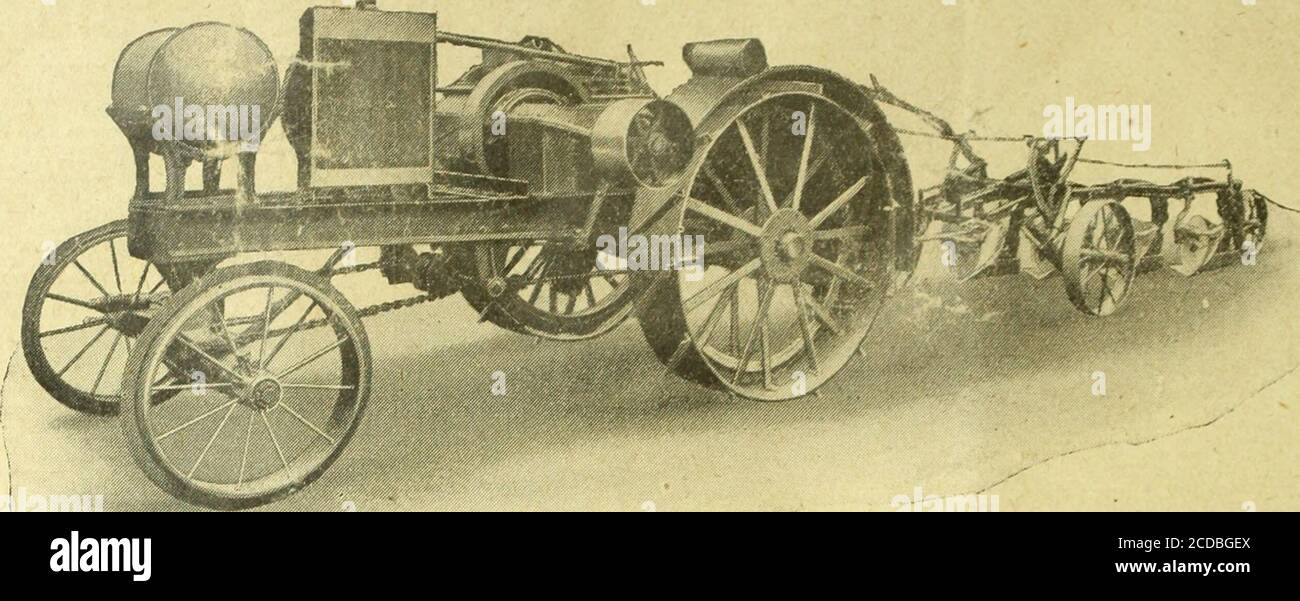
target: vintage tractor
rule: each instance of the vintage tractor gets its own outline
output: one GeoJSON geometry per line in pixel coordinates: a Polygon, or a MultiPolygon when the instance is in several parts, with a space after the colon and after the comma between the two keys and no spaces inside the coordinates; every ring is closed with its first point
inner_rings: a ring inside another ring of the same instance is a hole
{"type": "Polygon", "coordinates": [[[963,240],[1003,230],[988,247],[1005,272],[1022,232],[1040,257],[1067,275],[1067,288],[1080,309],[1101,316],[1117,307],[1132,280],[1140,231],[1116,203],[1086,201],[1136,193],[1159,199],[1214,190],[1227,213],[1227,245],[1263,235],[1263,208],[1235,182],[1074,189],[1067,179],[1078,153],[1059,155],[1060,141],[1031,140],[1031,166],[1006,180],[989,180],[977,155],[938,188],[916,194],[898,135],[880,108],[892,104],[928,117],[942,138],[969,152],[969,139],[876,85],[864,86],[814,66],[770,67],[762,43],[749,39],[697,42],[683,48],[693,78],[663,98],[647,85],[642,59],[615,61],[571,54],[545,37],[509,42],[441,31],[434,14],[382,11],[363,1],[358,8],[314,7],[301,18],[301,49],[283,75],[266,46],[249,31],[213,22],[151,32],[127,46],[117,64],[109,113],[127,137],[135,157],[136,189],[126,219],[77,236],[52,251],[34,278],[23,311],[23,346],[30,369],[50,395],[77,411],[120,417],[135,459],[152,481],[180,499],[211,508],[246,508],[277,500],[313,482],[337,459],[360,423],[370,392],[372,357],[362,318],[460,293],[482,319],[521,334],[560,341],[592,339],[636,315],[648,342],[671,371],[692,382],[755,400],[784,401],[816,392],[857,354],[891,290],[913,270],[932,220],[972,227],[940,235],[963,240]],[[254,186],[258,149],[278,118],[297,156],[297,190],[263,193],[254,186]],[[421,294],[358,309],[334,286],[334,279],[368,270],[421,294]],[[597,243],[603,237],[647,240],[671,260],[650,271],[597,243]],[[446,44],[479,49],[482,61],[449,83],[438,80],[438,49],[446,44]],[[239,255],[315,250],[331,256],[308,269],[277,260],[237,264],[239,255]],[[158,155],[165,165],[165,189],[150,188],[150,159],[158,155]],[[357,248],[379,249],[377,262],[356,264],[349,260],[357,248]],[[187,189],[186,176],[195,165],[202,169],[201,189],[187,189]],[[236,168],[236,187],[222,189],[222,169],[236,168]],[[687,252],[682,240],[697,237],[706,244],[687,252]]]}

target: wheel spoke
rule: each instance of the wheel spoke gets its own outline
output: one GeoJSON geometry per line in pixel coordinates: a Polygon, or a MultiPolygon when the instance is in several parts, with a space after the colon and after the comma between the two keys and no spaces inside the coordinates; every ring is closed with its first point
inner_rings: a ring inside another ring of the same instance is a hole
{"type": "Polygon", "coordinates": [[[840,240],[843,241],[865,238],[869,230],[867,226],[863,225],[857,226],[850,226],[839,228],[814,231],[812,237],[814,241],[840,240]]]}
{"type": "Polygon", "coordinates": [[[724,211],[692,197],[687,203],[688,209],[702,216],[754,237],[762,236],[763,228],[742,218],[724,211]]]}
{"type": "Polygon", "coordinates": [[[497,253],[500,247],[494,245],[489,247],[488,246],[487,256],[488,266],[491,273],[492,277],[496,277],[500,276],[500,271],[498,267],[497,253]]]}
{"type": "Polygon", "coordinates": [[[345,385],[306,384],[292,384],[287,383],[281,384],[281,388],[286,389],[320,390],[336,390],[340,391],[347,390],[354,390],[355,386],[345,385]]]}
{"type": "Polygon", "coordinates": [[[79,259],[75,259],[73,262],[75,266],[96,289],[104,296],[111,296],[107,291],[89,271],[81,264],[79,259]]]}
{"type": "Polygon", "coordinates": [[[702,289],[686,300],[683,304],[687,315],[707,301],[723,292],[728,288],[761,268],[762,260],[757,258],[747,264],[702,289]]]}
{"type": "Polygon", "coordinates": [[[523,274],[523,282],[530,283],[540,280],[546,271],[547,263],[543,254],[539,253],[530,264],[523,274]]]}
{"type": "Polygon", "coordinates": [[[276,436],[266,416],[266,412],[262,411],[259,414],[266,429],[272,440],[278,456],[282,463],[283,467],[287,470],[289,466],[276,436]]]}
{"type": "Polygon", "coordinates": [[[791,208],[798,211],[800,208],[808,177],[808,169],[813,146],[816,122],[815,117],[816,104],[812,104],[810,108],[801,158],[793,198],[790,204],[791,208]]]}
{"type": "Polygon", "coordinates": [[[217,321],[220,328],[220,332],[224,340],[227,344],[231,351],[233,356],[238,360],[239,356],[239,351],[229,332],[228,326],[224,317],[224,306],[220,311],[216,305],[212,305],[211,309],[213,316],[217,321]]]}
{"type": "Polygon", "coordinates": [[[733,354],[740,352],[740,295],[738,284],[731,289],[730,298],[730,349],[733,354]]]}
{"type": "Polygon", "coordinates": [[[111,329],[107,326],[103,326],[99,332],[93,337],[91,341],[81,348],[63,368],[56,374],[61,377],[79,360],[80,360],[91,347],[111,329]]]}
{"type": "Polygon", "coordinates": [[[143,291],[143,287],[153,263],[146,263],[145,268],[142,273],[139,279],[134,295],[138,297],[141,293],[143,291]]]}
{"type": "Polygon", "coordinates": [[[810,254],[810,262],[815,265],[832,274],[856,283],[860,286],[869,290],[874,287],[873,283],[855,272],[839,264],[814,253],[810,254]]]}
{"type": "Polygon", "coordinates": [[[123,293],[120,270],[115,245],[115,239],[110,239],[109,242],[113,267],[114,271],[114,276],[116,288],[119,294],[123,293]]]}
{"type": "Polygon", "coordinates": [[[700,249],[702,256],[706,252],[714,256],[731,254],[743,250],[754,250],[756,240],[748,238],[742,239],[733,239],[709,243],[700,249]]]}
{"type": "Polygon", "coordinates": [[[114,340],[106,357],[103,364],[100,369],[90,391],[92,396],[97,394],[97,391],[107,370],[112,358],[115,354],[118,346],[124,337],[119,331],[115,336],[114,340]]]}
{"type": "Polygon", "coordinates": [[[692,340],[688,337],[681,340],[671,356],[665,364],[670,374],[675,371],[687,352],[691,347],[692,340]]]}
{"type": "MultiPolygon", "coordinates": [[[[812,160],[812,165],[808,168],[805,183],[814,179],[821,169],[826,163],[830,157],[830,153],[821,153],[817,158],[812,160]]],[[[785,200],[786,205],[792,205],[795,192],[792,190],[785,200]]]]}
{"type": "Polygon", "coordinates": [[[204,459],[228,421],[235,408],[235,404],[231,404],[218,426],[209,439],[193,465],[185,477],[189,478],[193,478],[194,473],[196,472],[204,459]]]}
{"type": "Polygon", "coordinates": [[[277,406],[282,408],[317,434],[328,441],[332,444],[336,443],[335,439],[328,435],[322,430],[305,418],[282,401],[277,406]]]}
{"type": "MultiPolygon", "coordinates": [[[[270,364],[289,341],[300,329],[306,319],[319,304],[314,298],[311,303],[295,324],[292,330],[279,340],[277,344],[272,351],[263,364],[264,367],[270,364]]],[[[288,308],[286,304],[280,312],[288,308]]]]}
{"type": "Polygon", "coordinates": [[[264,370],[266,365],[266,347],[267,339],[270,333],[271,312],[273,295],[275,286],[268,287],[266,304],[263,316],[262,336],[260,338],[258,360],[259,371],[264,370]]]}
{"type": "MultiPolygon", "coordinates": [[[[717,322],[728,305],[728,300],[719,299],[715,304],[700,329],[696,336],[696,345],[701,349],[707,345],[713,330],[717,322]]],[[[733,284],[733,290],[738,288],[738,284],[733,284]]]]}
{"type": "Polygon", "coordinates": [[[277,375],[276,379],[282,379],[294,373],[318,359],[348,342],[349,338],[345,337],[337,340],[332,344],[314,353],[305,359],[277,375]]]}
{"type": "Polygon", "coordinates": [[[760,296],[760,301],[754,324],[751,330],[741,357],[739,357],[733,378],[733,384],[738,384],[741,376],[745,372],[752,354],[754,345],[767,319],[767,314],[775,292],[775,286],[764,284],[760,296]]]}
{"type": "Polygon", "coordinates": [[[1092,245],[1093,249],[1104,252],[1109,249],[1109,242],[1107,238],[1107,234],[1103,224],[1097,224],[1093,231],[1094,231],[1092,245]]]}
{"type": "MultiPolygon", "coordinates": [[[[157,406],[176,396],[180,391],[193,388],[194,384],[189,381],[189,377],[183,373],[169,361],[164,359],[163,366],[172,374],[172,378],[166,374],[151,385],[149,396],[151,406],[157,406]],[[173,384],[167,385],[162,384],[169,381],[173,384]]],[[[204,384],[209,388],[220,388],[234,385],[233,384],[204,384]]]]}
{"type": "Polygon", "coordinates": [[[1104,266],[1101,270],[1102,285],[1100,294],[1098,300],[1098,309],[1099,313],[1103,309],[1106,297],[1110,293],[1108,292],[1109,284],[1109,278],[1106,272],[1107,270],[1104,266]]]}
{"type": "Polygon", "coordinates": [[[232,400],[226,403],[208,411],[184,423],[161,435],[154,438],[160,442],[223,410],[232,409],[234,405],[239,402],[236,400],[232,400]]]}
{"type": "Polygon", "coordinates": [[[819,368],[814,339],[814,333],[805,306],[802,286],[798,284],[792,287],[795,298],[796,310],[804,343],[807,353],[810,369],[814,374],[818,372],[819,368]]]}
{"type": "Polygon", "coordinates": [[[529,249],[529,246],[521,246],[518,250],[507,262],[502,268],[501,275],[509,275],[523,258],[529,249]]]}
{"type": "Polygon", "coordinates": [[[82,330],[106,324],[108,319],[100,317],[94,318],[81,324],[60,328],[40,333],[39,337],[44,338],[82,330]]]}
{"type": "Polygon", "coordinates": [[[204,389],[225,389],[234,387],[234,383],[224,382],[219,383],[205,383],[201,384],[187,383],[164,385],[154,385],[149,388],[154,391],[180,391],[189,390],[197,386],[204,389]]]}
{"type": "Polygon", "coordinates": [[[544,284],[540,281],[533,284],[533,290],[530,294],[528,301],[529,305],[535,306],[540,298],[544,284]]]}
{"type": "Polygon", "coordinates": [[[774,213],[778,210],[774,196],[764,168],[764,161],[756,149],[751,135],[748,129],[742,121],[736,120],[736,126],[755,173],[769,210],[774,213]]]}
{"type": "MultiPolygon", "coordinates": [[[[833,280],[824,296],[824,303],[829,304],[834,304],[838,298],[840,292],[842,288],[843,280],[837,277],[832,279],[833,280]]],[[[843,256],[843,252],[842,251],[838,260],[842,260],[843,256]]],[[[823,305],[819,304],[816,306],[820,307],[823,305]]]]}
{"type": "Polygon", "coordinates": [[[255,420],[255,412],[250,411],[248,421],[241,459],[239,478],[236,487],[237,490],[241,489],[244,482],[252,432],[255,420]]]}
{"type": "MultiPolygon", "coordinates": [[[[1119,301],[1115,295],[1115,286],[1108,286],[1106,295],[1111,301],[1113,305],[1118,305],[1119,301]]],[[[1122,275],[1124,274],[1120,274],[1122,278],[1118,281],[1121,283],[1123,282],[1122,275]]]]}
{"type": "Polygon", "coordinates": [[[544,279],[549,267],[540,253],[530,265],[524,275],[524,282],[532,284],[532,291],[529,296],[528,301],[529,305],[536,307],[542,293],[544,286],[544,279]]]}
{"type": "Polygon", "coordinates": [[[810,227],[814,229],[818,228],[828,219],[844,207],[850,201],[860,193],[867,184],[867,178],[863,177],[831,203],[810,221],[810,227]]]}
{"type": "Polygon", "coordinates": [[[99,307],[87,301],[66,296],[54,293],[47,293],[47,298],[68,304],[84,308],[98,312],[102,312],[99,307]]]}
{"type": "Polygon", "coordinates": [[[1080,286],[1083,286],[1087,284],[1095,277],[1099,276],[1106,267],[1105,263],[1103,262],[1095,268],[1085,273],[1080,281],[1080,286]]]}
{"type": "Polygon", "coordinates": [[[810,294],[804,296],[804,302],[813,312],[819,321],[837,335],[843,335],[844,331],[844,326],[836,319],[832,316],[827,308],[823,304],[819,302],[810,294]]]}
{"type": "Polygon", "coordinates": [[[737,213],[744,211],[739,202],[729,189],[726,184],[718,175],[711,163],[706,163],[702,170],[704,174],[731,210],[737,213]]]}

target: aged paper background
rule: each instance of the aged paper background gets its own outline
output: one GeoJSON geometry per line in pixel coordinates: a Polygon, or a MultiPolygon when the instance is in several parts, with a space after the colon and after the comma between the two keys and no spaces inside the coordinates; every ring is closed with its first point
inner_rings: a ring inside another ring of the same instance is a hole
{"type": "MultiPolygon", "coordinates": [[[[553,352],[492,332],[452,298],[418,314],[382,318],[372,331],[378,366],[400,397],[380,400],[354,447],[325,479],[278,509],[337,510],[343,498],[365,509],[483,508],[638,509],[890,509],[894,495],[992,492],[1009,509],[1300,509],[1296,325],[1295,219],[1277,211],[1266,273],[1211,273],[1187,282],[1162,275],[1141,286],[1120,325],[1091,325],[1072,311],[1056,284],[985,283],[958,291],[981,312],[1034,306],[1010,325],[982,326],[944,321],[892,333],[880,344],[899,361],[859,366],[816,398],[780,407],[757,407],[660,380],[659,369],[634,331],[553,352]],[[472,360],[503,348],[508,361],[530,364],[508,403],[484,404],[478,377],[451,389],[434,389],[417,372],[429,355],[472,360]],[[1110,365],[1140,391],[1095,400],[1087,395],[1087,373],[1110,365]],[[1079,349],[1078,332],[1115,328],[1079,349]],[[555,353],[566,363],[591,366],[578,375],[557,367],[555,353]]],[[[1092,158],[1157,162],[1234,160],[1238,176],[1282,202],[1300,205],[1296,126],[1300,123],[1300,2],[1217,0],[893,0],[380,0],[389,9],[438,10],[442,29],[509,39],[543,34],[573,52],[620,59],[631,42],[640,57],[668,62],[649,74],[661,94],[689,78],[680,47],[691,40],[753,36],[764,40],[772,64],[817,64],[865,84],[872,74],[902,97],[950,118],[958,128],[993,134],[1040,133],[1045,105],[1065,102],[1151,104],[1154,118],[1153,148],[1138,155],[1121,143],[1095,145],[1092,158]]],[[[104,111],[118,51],[144,31],[212,19],[250,28],[269,44],[283,68],[298,46],[298,16],[316,1],[250,0],[6,0],[0,8],[0,193],[6,262],[0,263],[0,351],[7,360],[16,348],[22,295],[46,240],[57,241],[124,215],[133,180],[129,148],[104,111]]],[[[119,427],[65,414],[32,383],[19,354],[8,367],[4,433],[15,486],[108,496],[109,509],[184,509],[149,485],[121,449],[119,427]]],[[[288,190],[293,184],[293,156],[278,126],[260,160],[259,188],[288,190]]],[[[929,185],[943,172],[947,146],[905,139],[917,183],[929,185]]],[[[996,176],[1023,166],[1023,148],[986,148],[996,176]]],[[[444,78],[459,73],[454,52],[445,54],[444,78]]],[[[899,126],[919,128],[917,121],[895,116],[899,126]]]]}

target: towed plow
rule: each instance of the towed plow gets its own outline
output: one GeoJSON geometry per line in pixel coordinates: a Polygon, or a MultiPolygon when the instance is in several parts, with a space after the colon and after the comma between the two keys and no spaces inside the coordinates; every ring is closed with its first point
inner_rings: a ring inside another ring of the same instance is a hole
{"type": "Polygon", "coordinates": [[[1235,178],[1231,162],[1192,164],[1154,164],[1120,163],[1083,157],[1087,139],[958,135],[946,121],[895,96],[873,80],[872,95],[880,102],[920,115],[935,132],[899,130],[902,134],[950,141],[953,147],[945,179],[941,184],[917,190],[917,241],[945,243],[951,255],[946,261],[960,280],[1019,273],[1039,279],[1061,274],[1069,300],[1082,312],[1099,317],[1118,311],[1139,271],[1166,267],[1186,277],[1238,261],[1250,265],[1262,249],[1267,228],[1269,205],[1282,206],[1235,178]],[[1222,171],[1222,178],[1189,176],[1164,185],[1138,179],[1121,179],[1102,184],[1079,183],[1070,179],[1078,166],[1086,164],[1147,171],[1222,171]],[[972,142],[1024,144],[1029,152],[1026,167],[998,180],[987,175],[987,162],[973,149],[972,142]],[[1194,209],[1212,200],[1217,223],[1194,209]],[[1149,219],[1137,219],[1126,205],[1142,204],[1149,219]],[[1171,222],[1171,202],[1178,210],[1171,222]]]}

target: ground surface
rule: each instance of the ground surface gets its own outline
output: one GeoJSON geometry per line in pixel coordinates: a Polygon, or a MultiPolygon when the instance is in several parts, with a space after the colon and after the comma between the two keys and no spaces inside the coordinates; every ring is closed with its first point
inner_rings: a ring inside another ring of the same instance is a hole
{"type": "MultiPolygon", "coordinates": [[[[863,358],[811,399],[780,405],[755,404],[708,392],[665,376],[632,323],[603,339],[575,345],[535,342],[479,324],[458,298],[367,321],[378,370],[366,421],[344,456],[318,483],[272,508],[279,510],[570,509],[632,510],[801,509],[894,510],[897,496],[995,494],[1000,510],[1300,510],[1300,393],[1296,247],[1274,239],[1255,267],[1236,267],[1187,280],[1167,271],[1144,275],[1122,313],[1103,320],[1082,317],[1067,303],[1059,279],[1006,278],[962,284],[928,284],[896,299],[863,358]],[[491,395],[491,373],[507,373],[507,395],[491,395]],[[1105,372],[1106,396],[1093,395],[1094,372],[1105,372]]],[[[108,510],[181,510],[189,508],[155,488],[132,463],[116,420],[78,416],[57,404],[34,383],[19,355],[10,362],[3,390],[3,429],[12,489],[37,494],[103,494],[108,510]]],[[[1278,216],[1275,232],[1294,228],[1296,220],[1278,216]]]]}

